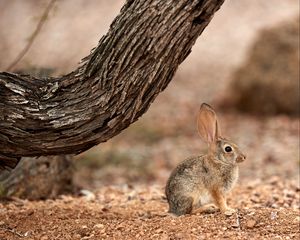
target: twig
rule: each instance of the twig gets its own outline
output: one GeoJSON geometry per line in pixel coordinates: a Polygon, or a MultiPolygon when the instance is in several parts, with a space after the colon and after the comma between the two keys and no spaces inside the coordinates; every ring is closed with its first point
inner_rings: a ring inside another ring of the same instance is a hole
{"type": "Polygon", "coordinates": [[[48,16],[56,1],[57,0],[51,0],[45,9],[45,10],[35,30],[29,39],[27,44],[17,56],[13,62],[7,67],[6,71],[11,71],[11,69],[13,69],[25,55],[28,51],[32,45],[37,36],[42,28],[42,27],[46,21],[48,16]]]}
{"type": "Polygon", "coordinates": [[[235,223],[234,223],[231,225],[232,227],[237,229],[240,230],[241,229],[240,226],[240,219],[239,210],[237,210],[237,212],[235,214],[236,218],[235,219],[235,223]]]}
{"type": "Polygon", "coordinates": [[[16,235],[19,237],[23,237],[21,238],[25,237],[25,235],[18,232],[16,230],[9,227],[4,227],[0,226],[0,228],[4,230],[5,231],[7,231],[16,235]]]}
{"type": "Polygon", "coordinates": [[[237,210],[236,215],[236,226],[237,224],[239,231],[240,229],[240,221],[239,210],[237,210]]]}

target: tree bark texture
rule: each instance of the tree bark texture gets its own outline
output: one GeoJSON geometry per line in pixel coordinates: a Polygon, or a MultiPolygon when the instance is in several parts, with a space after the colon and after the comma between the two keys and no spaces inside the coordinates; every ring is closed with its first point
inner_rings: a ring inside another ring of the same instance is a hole
{"type": "Polygon", "coordinates": [[[10,172],[4,171],[0,174],[0,197],[12,197],[24,198],[32,200],[54,198],[61,194],[74,191],[73,178],[74,167],[71,155],[66,155],[64,156],[43,156],[38,158],[26,157],[22,159],[15,169],[10,172]]]}
{"type": "MultiPolygon", "coordinates": [[[[73,183],[73,178],[75,166],[71,155],[61,155],[57,156],[46,156],[37,158],[35,157],[26,157],[22,158],[17,166],[11,172],[5,171],[0,171],[0,198],[15,197],[33,200],[52,198],[54,198],[61,194],[73,192],[76,188],[73,183]]],[[[19,73],[28,73],[37,77],[49,77],[52,72],[53,74],[53,69],[41,68],[30,68],[28,69],[20,70],[19,73]]]]}
{"type": "Polygon", "coordinates": [[[0,168],[13,168],[21,156],[34,156],[79,153],[111,138],[137,120],[149,107],[158,94],[168,85],[180,63],[188,56],[197,38],[208,24],[216,12],[225,0],[127,0],[120,13],[112,23],[107,34],[101,38],[98,45],[82,62],[81,66],[73,72],[62,77],[41,78],[4,72],[0,72],[0,168]]]}

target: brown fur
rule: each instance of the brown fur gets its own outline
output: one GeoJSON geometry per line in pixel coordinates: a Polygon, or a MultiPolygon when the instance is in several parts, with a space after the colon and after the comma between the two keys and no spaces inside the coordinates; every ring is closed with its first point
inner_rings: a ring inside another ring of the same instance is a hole
{"type": "Polygon", "coordinates": [[[187,159],[177,166],[173,171],[168,179],[165,191],[169,206],[169,212],[179,215],[187,214],[191,213],[193,209],[198,208],[202,211],[209,209],[205,204],[211,201],[223,212],[230,215],[235,210],[228,208],[226,201],[226,195],[234,186],[238,178],[238,168],[237,163],[244,160],[245,156],[234,143],[220,136],[220,131],[216,115],[211,107],[206,104],[202,104],[198,118],[198,127],[201,138],[208,143],[209,149],[208,154],[187,159]],[[226,152],[224,148],[228,146],[232,148],[232,152],[226,152]]]}

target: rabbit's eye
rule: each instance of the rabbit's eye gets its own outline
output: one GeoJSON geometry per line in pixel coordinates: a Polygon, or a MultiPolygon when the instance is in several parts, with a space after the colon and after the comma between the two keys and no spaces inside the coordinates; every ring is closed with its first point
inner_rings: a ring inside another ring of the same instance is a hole
{"type": "Polygon", "coordinates": [[[229,146],[226,146],[225,149],[226,152],[231,152],[232,150],[233,149],[229,146]]]}

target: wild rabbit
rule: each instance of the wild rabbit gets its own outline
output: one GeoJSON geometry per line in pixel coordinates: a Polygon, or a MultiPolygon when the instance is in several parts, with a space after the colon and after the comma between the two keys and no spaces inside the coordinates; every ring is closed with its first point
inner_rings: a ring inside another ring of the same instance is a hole
{"type": "Polygon", "coordinates": [[[208,145],[208,153],[200,156],[186,159],[175,168],[168,179],[165,191],[169,206],[169,212],[177,215],[190,214],[192,210],[197,208],[201,212],[212,211],[212,204],[206,204],[213,202],[221,211],[227,215],[233,214],[235,210],[228,207],[226,201],[226,195],[234,186],[238,178],[238,168],[237,163],[244,161],[246,157],[241,151],[236,144],[229,140],[221,137],[220,129],[215,111],[207,104],[203,103],[200,108],[197,121],[198,131],[201,137],[208,145]]]}

